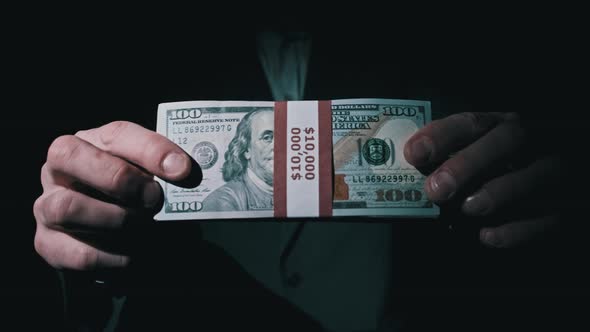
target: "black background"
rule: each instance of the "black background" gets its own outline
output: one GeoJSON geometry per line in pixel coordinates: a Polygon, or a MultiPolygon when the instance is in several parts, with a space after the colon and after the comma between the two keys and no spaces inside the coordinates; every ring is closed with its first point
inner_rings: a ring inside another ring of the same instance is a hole
{"type": "MultiPolygon", "coordinates": [[[[252,30],[221,31],[216,24],[199,24],[189,36],[132,26],[125,29],[106,28],[108,20],[86,24],[84,17],[70,21],[54,20],[29,31],[20,30],[9,37],[10,42],[3,52],[9,60],[5,61],[5,91],[2,130],[4,153],[2,162],[4,188],[2,196],[3,228],[1,301],[3,305],[1,317],[16,318],[21,326],[40,325],[50,330],[63,328],[61,295],[57,275],[33,250],[35,222],[32,213],[33,202],[41,193],[39,174],[51,141],[59,136],[94,127],[116,120],[136,121],[151,129],[155,128],[157,103],[169,101],[208,99],[270,100],[271,96],[257,61],[252,30]]],[[[544,22],[514,22],[508,27],[501,23],[475,28],[473,21],[407,29],[379,27],[370,30],[334,29],[315,33],[306,99],[359,97],[432,98],[435,115],[456,109],[491,111],[517,110],[538,121],[538,126],[550,136],[556,122],[566,121],[567,127],[564,133],[575,138],[562,148],[575,151],[584,145],[587,79],[579,61],[582,57],[576,26],[551,25],[544,22]],[[421,87],[410,94],[404,89],[405,84],[421,87]],[[342,49],[337,58],[329,51],[335,48],[342,49]],[[381,83],[373,85],[361,84],[367,80],[381,83]]],[[[410,234],[417,236],[420,252],[409,257],[438,257],[441,251],[456,258],[426,267],[424,262],[408,260],[405,264],[420,272],[411,285],[401,290],[408,307],[415,309],[416,326],[463,328],[467,330],[511,330],[553,327],[563,330],[589,324],[582,318],[588,311],[589,290],[585,270],[588,260],[585,233],[579,233],[568,241],[553,242],[544,247],[510,251],[492,251],[477,246],[473,230],[469,227],[461,228],[448,239],[437,238],[437,226],[424,224],[413,227],[410,234]]],[[[563,176],[574,182],[583,177],[583,161],[563,176]]]]}

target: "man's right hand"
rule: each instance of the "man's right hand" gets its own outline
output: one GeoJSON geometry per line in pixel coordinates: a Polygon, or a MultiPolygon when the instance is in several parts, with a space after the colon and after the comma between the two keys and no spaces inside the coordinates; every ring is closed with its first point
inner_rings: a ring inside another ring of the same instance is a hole
{"type": "Polygon", "coordinates": [[[34,242],[36,251],[54,268],[90,271],[105,268],[119,268],[127,266],[130,261],[130,250],[134,240],[127,237],[126,226],[139,215],[155,212],[162,200],[162,189],[154,179],[154,175],[167,181],[179,183],[192,178],[186,185],[196,186],[200,180],[188,175],[200,174],[200,169],[181,148],[163,136],[133,123],[118,121],[93,129],[79,132],[74,135],[58,137],[50,146],[46,161],[41,170],[43,193],[34,203],[34,213],[37,224],[34,242]]]}

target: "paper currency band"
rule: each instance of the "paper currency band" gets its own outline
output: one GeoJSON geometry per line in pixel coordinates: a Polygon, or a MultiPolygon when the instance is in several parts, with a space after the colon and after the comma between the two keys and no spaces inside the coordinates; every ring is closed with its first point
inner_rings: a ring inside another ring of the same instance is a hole
{"type": "Polygon", "coordinates": [[[300,101],[296,103],[288,102],[275,102],[274,171],[274,215],[279,218],[302,217],[327,217],[332,216],[332,146],[331,101],[300,101]]]}

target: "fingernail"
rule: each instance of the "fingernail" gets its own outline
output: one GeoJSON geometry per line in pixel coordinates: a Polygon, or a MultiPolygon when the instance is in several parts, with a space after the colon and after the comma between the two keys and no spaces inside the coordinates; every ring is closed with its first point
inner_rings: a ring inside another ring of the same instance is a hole
{"type": "Polygon", "coordinates": [[[143,195],[143,202],[145,207],[148,208],[152,208],[156,206],[160,200],[161,191],[160,188],[159,183],[153,181],[148,183],[144,186],[143,195]]]}
{"type": "Polygon", "coordinates": [[[411,146],[411,152],[412,158],[416,164],[424,164],[428,162],[433,149],[433,145],[430,139],[424,137],[415,141],[411,146]]]}
{"type": "Polygon", "coordinates": [[[431,190],[435,196],[436,200],[446,200],[452,197],[456,190],[456,182],[454,178],[446,171],[440,171],[433,176],[430,181],[431,190]]]}
{"type": "Polygon", "coordinates": [[[499,244],[499,240],[494,231],[488,230],[484,230],[483,233],[482,237],[484,244],[489,245],[487,246],[497,247],[499,244]]]}
{"type": "Polygon", "coordinates": [[[492,204],[491,200],[487,192],[483,191],[479,191],[473,195],[468,197],[463,204],[462,209],[465,214],[472,215],[484,215],[488,213],[491,208],[492,204]]]}
{"type": "Polygon", "coordinates": [[[180,175],[178,174],[183,173],[188,166],[188,159],[184,155],[174,152],[167,155],[164,160],[162,164],[163,169],[165,173],[169,176],[180,175]]]}

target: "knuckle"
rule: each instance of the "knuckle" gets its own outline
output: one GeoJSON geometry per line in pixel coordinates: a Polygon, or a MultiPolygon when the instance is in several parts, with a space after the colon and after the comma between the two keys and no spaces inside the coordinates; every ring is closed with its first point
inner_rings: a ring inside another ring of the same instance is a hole
{"type": "Polygon", "coordinates": [[[467,175],[466,171],[473,167],[471,167],[475,162],[474,158],[463,150],[454,155],[451,159],[446,162],[442,167],[452,175],[456,177],[458,175],[467,175]]]}
{"type": "Polygon", "coordinates": [[[47,163],[44,163],[41,169],[40,174],[40,181],[43,188],[45,189],[48,187],[50,178],[51,178],[49,167],[47,163]]]}
{"type": "Polygon", "coordinates": [[[152,163],[155,165],[161,165],[161,164],[168,153],[176,147],[172,144],[168,144],[168,142],[164,140],[159,139],[159,137],[152,135],[147,141],[147,143],[141,154],[141,158],[144,162],[148,163],[152,163]]]}
{"type": "Polygon", "coordinates": [[[53,141],[49,148],[47,158],[47,163],[55,165],[62,165],[67,163],[74,158],[80,145],[79,139],[72,135],[65,135],[57,138],[53,141]]]}
{"type": "Polygon", "coordinates": [[[517,151],[526,141],[526,133],[523,127],[517,122],[506,122],[500,125],[499,125],[497,129],[490,133],[493,137],[493,139],[497,146],[505,153],[511,153],[517,151]]]}
{"type": "Polygon", "coordinates": [[[60,190],[55,192],[45,199],[46,200],[42,214],[45,216],[45,224],[52,225],[57,225],[64,224],[71,215],[73,204],[74,198],[68,190],[60,190]]]}
{"type": "Polygon", "coordinates": [[[124,162],[122,162],[113,167],[110,185],[111,190],[115,193],[121,194],[129,191],[134,187],[135,179],[135,173],[132,166],[124,162]]]}
{"type": "Polygon", "coordinates": [[[490,159],[494,154],[487,151],[482,151],[478,149],[472,149],[468,148],[460,151],[453,156],[449,161],[449,165],[457,176],[466,179],[476,176],[489,167],[490,159]]]}
{"type": "Polygon", "coordinates": [[[76,249],[71,262],[70,262],[72,267],[77,270],[92,270],[96,268],[98,264],[98,252],[92,248],[88,246],[80,246],[76,248],[76,249]]]}
{"type": "Polygon", "coordinates": [[[37,223],[43,223],[44,221],[44,215],[43,211],[45,199],[45,196],[42,195],[36,199],[33,205],[33,213],[37,223]]]}
{"type": "Polygon", "coordinates": [[[457,115],[460,117],[466,122],[470,132],[474,135],[478,135],[478,134],[486,131],[492,128],[496,123],[495,117],[490,114],[486,113],[476,112],[465,112],[457,115]]]}
{"type": "Polygon", "coordinates": [[[41,231],[39,225],[35,234],[34,241],[34,248],[38,255],[42,258],[51,266],[55,268],[60,268],[63,266],[59,260],[60,256],[56,255],[56,251],[54,246],[51,241],[48,240],[46,236],[46,232],[41,231]]]}
{"type": "Polygon", "coordinates": [[[459,188],[472,181],[477,174],[478,170],[481,169],[482,161],[477,155],[474,155],[463,150],[454,155],[451,159],[447,160],[440,168],[441,171],[445,171],[454,179],[456,184],[459,188]]]}
{"type": "Polygon", "coordinates": [[[44,237],[37,227],[37,230],[34,237],[34,248],[37,253],[46,260],[48,261],[47,252],[48,247],[44,237]]]}
{"type": "Polygon", "coordinates": [[[102,145],[108,148],[110,146],[117,140],[120,134],[126,130],[129,126],[131,122],[123,121],[114,121],[102,127],[99,135],[100,141],[102,145]]]}
{"type": "Polygon", "coordinates": [[[469,127],[471,132],[473,133],[477,133],[480,129],[481,125],[480,123],[481,121],[481,117],[476,114],[478,113],[470,112],[465,112],[458,115],[460,116],[465,120],[467,121],[469,127]]]}

